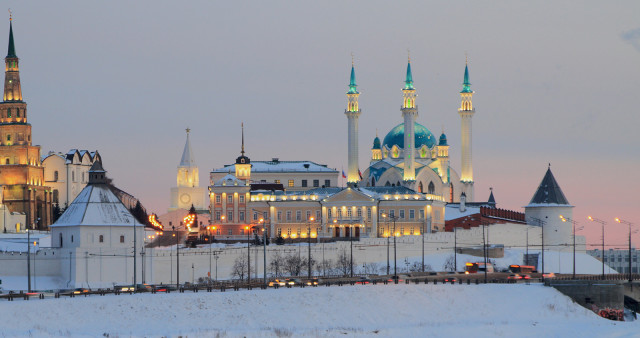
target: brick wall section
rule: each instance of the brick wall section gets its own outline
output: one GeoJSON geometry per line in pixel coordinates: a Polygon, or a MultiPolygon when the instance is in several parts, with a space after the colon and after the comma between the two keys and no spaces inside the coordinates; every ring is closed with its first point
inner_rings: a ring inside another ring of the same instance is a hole
{"type": "Polygon", "coordinates": [[[455,228],[469,229],[472,227],[478,227],[483,224],[526,223],[525,218],[525,214],[520,212],[510,210],[485,207],[480,207],[480,213],[474,214],[447,221],[445,223],[445,231],[451,232],[455,228]]]}

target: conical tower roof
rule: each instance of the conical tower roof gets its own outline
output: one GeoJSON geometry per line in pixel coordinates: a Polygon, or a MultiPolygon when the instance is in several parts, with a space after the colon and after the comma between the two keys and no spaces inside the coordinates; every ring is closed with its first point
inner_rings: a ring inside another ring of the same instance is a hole
{"type": "Polygon", "coordinates": [[[407,65],[407,69],[405,81],[405,85],[404,89],[407,90],[412,90],[414,89],[412,75],[410,59],[409,60],[407,65]]]}
{"type": "Polygon", "coordinates": [[[10,27],[9,40],[7,58],[17,58],[17,54],[16,56],[14,41],[12,27],[12,20],[10,20],[10,27]]]}
{"type": "Polygon", "coordinates": [[[196,167],[195,158],[192,151],[190,143],[189,132],[190,134],[190,129],[188,128],[186,129],[187,133],[187,137],[182,156],[181,161],[179,166],[182,167],[196,167]]]}
{"type": "Polygon", "coordinates": [[[131,213],[103,180],[106,172],[99,161],[95,161],[90,170],[90,179],[88,184],[78,195],[60,217],[51,227],[62,226],[131,226],[135,224],[137,226],[145,226],[136,221],[131,213]]]}
{"type": "Polygon", "coordinates": [[[554,177],[549,167],[544,177],[537,190],[530,201],[529,206],[542,204],[565,205],[570,205],[554,177]]]}

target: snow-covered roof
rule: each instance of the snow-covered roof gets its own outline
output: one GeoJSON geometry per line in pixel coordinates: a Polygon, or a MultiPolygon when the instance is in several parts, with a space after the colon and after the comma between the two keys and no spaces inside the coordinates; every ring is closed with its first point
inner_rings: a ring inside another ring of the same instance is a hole
{"type": "MultiPolygon", "coordinates": [[[[338,173],[337,170],[329,168],[325,165],[320,164],[310,161],[287,161],[273,160],[271,161],[251,161],[252,166],[251,169],[252,173],[273,173],[284,172],[282,173],[291,172],[317,172],[338,173]]],[[[225,165],[225,167],[213,170],[212,173],[224,173],[228,172],[232,173],[235,172],[235,164],[228,165],[225,165]]]]}
{"type": "Polygon", "coordinates": [[[215,182],[215,185],[244,185],[245,181],[239,179],[235,176],[231,174],[227,174],[222,178],[215,182]]]}
{"type": "Polygon", "coordinates": [[[447,205],[445,211],[445,221],[447,221],[467,216],[480,213],[480,207],[466,206],[466,210],[462,213],[460,210],[459,204],[455,204],[453,205],[447,205]]]}
{"type": "MultiPolygon", "coordinates": [[[[134,217],[130,212],[115,195],[106,184],[88,184],[81,192],[61,216],[51,227],[62,226],[132,226],[134,223],[134,217]]],[[[139,226],[144,226],[138,223],[139,226]]]]}

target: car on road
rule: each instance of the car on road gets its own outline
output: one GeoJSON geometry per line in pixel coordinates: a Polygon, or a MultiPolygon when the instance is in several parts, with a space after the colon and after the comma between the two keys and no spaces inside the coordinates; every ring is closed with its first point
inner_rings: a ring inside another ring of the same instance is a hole
{"type": "Polygon", "coordinates": [[[445,283],[454,283],[458,282],[458,278],[454,277],[446,277],[444,280],[445,283]]]}
{"type": "Polygon", "coordinates": [[[284,286],[286,285],[286,282],[284,280],[276,279],[274,280],[269,282],[268,285],[269,287],[284,286]]]}
{"type": "Polygon", "coordinates": [[[506,278],[509,280],[521,280],[523,277],[519,274],[511,274],[506,278]]]}
{"type": "Polygon", "coordinates": [[[543,278],[556,278],[556,277],[555,273],[551,272],[549,273],[547,273],[543,274],[543,278]]]}
{"type": "Polygon", "coordinates": [[[357,284],[365,285],[371,283],[371,279],[370,279],[367,277],[360,277],[356,283],[357,284]]]}

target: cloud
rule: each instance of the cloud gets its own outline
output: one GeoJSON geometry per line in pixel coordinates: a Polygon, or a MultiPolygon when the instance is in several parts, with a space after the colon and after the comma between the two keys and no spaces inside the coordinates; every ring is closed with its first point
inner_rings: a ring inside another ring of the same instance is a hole
{"type": "Polygon", "coordinates": [[[639,28],[624,32],[621,34],[621,38],[625,41],[631,44],[636,50],[640,52],[640,28],[639,28]]]}

